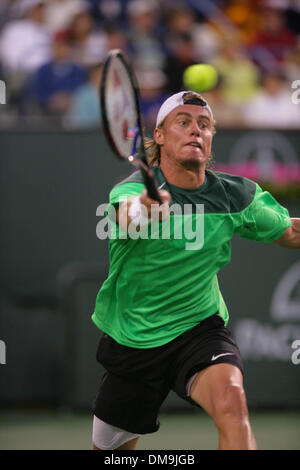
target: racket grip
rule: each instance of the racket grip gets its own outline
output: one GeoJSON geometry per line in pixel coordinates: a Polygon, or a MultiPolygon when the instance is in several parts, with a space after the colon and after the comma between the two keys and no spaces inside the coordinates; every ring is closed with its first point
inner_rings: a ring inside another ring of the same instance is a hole
{"type": "Polygon", "coordinates": [[[159,192],[156,184],[154,175],[152,170],[148,167],[147,169],[142,169],[143,176],[145,185],[148,193],[148,196],[152,199],[158,201],[162,205],[162,201],[159,195],[159,192]]]}

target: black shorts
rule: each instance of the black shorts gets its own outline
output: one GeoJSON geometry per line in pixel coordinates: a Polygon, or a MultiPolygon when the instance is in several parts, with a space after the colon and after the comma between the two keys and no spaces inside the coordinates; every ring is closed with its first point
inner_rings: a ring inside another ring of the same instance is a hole
{"type": "Polygon", "coordinates": [[[235,365],[243,372],[243,367],[238,347],[233,340],[229,329],[225,327],[223,319],[215,314],[168,343],[158,347],[146,349],[138,349],[125,346],[119,344],[106,334],[101,338],[97,353],[97,360],[107,369],[102,378],[100,389],[93,404],[93,413],[100,419],[107,423],[133,433],[144,434],[157,431],[159,427],[159,422],[157,418],[160,406],[172,389],[182,398],[197,406],[186,394],[186,386],[189,378],[197,372],[212,365],[220,363],[229,363],[235,365]]]}

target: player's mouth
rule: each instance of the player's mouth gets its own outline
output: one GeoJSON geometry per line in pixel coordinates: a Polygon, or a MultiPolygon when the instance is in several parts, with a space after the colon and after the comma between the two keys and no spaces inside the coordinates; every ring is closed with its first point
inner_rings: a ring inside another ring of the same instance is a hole
{"type": "Polygon", "coordinates": [[[198,149],[202,150],[202,145],[198,142],[190,142],[186,144],[186,146],[190,146],[194,148],[200,148],[198,149]]]}

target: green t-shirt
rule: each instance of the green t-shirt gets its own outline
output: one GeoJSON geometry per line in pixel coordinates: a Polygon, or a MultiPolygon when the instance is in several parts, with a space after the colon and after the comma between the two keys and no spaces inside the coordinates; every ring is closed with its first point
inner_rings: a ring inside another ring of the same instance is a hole
{"type": "MultiPolygon", "coordinates": [[[[235,233],[248,240],[271,242],[282,236],[285,230],[291,223],[288,211],[283,207],[267,192],[263,192],[259,185],[249,179],[228,174],[207,171],[204,185],[195,189],[184,189],[168,183],[159,167],[153,167],[158,185],[169,192],[171,196],[170,206],[176,209],[165,222],[157,222],[153,229],[154,239],[149,237],[150,225],[141,231],[137,239],[133,239],[111,222],[113,230],[109,243],[110,267],[108,277],[99,291],[92,320],[100,329],[121,344],[136,348],[150,348],[165,344],[217,312],[228,324],[228,312],[218,285],[217,274],[221,267],[229,263],[231,255],[231,239],[235,233]]],[[[141,193],[145,186],[138,170],[111,190],[109,203],[114,207],[127,198],[141,193]]]]}

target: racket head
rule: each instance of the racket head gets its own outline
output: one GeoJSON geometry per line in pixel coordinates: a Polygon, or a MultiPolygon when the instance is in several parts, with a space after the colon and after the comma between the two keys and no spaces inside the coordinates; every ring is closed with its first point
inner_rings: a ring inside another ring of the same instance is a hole
{"type": "Polygon", "coordinates": [[[111,50],[104,63],[100,87],[100,98],[103,129],[112,148],[117,157],[128,160],[129,156],[134,155],[138,152],[145,163],[144,140],[140,107],[138,86],[132,69],[121,50],[111,50]]]}

